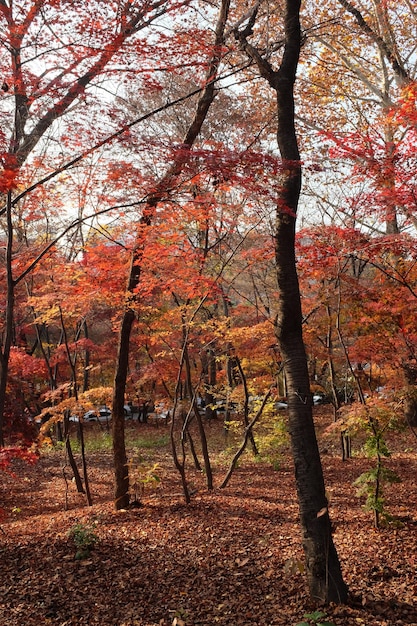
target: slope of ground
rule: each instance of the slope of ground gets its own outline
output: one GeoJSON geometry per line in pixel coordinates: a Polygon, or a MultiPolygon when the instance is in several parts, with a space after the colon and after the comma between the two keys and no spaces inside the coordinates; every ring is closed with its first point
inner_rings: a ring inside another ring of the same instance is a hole
{"type": "MultiPolygon", "coordinates": [[[[217,487],[209,494],[205,488],[204,473],[190,467],[188,474],[193,491],[191,505],[185,505],[178,476],[170,459],[167,431],[152,425],[129,424],[129,434],[137,437],[144,466],[159,462],[160,487],[155,491],[144,495],[143,506],[116,513],[112,504],[111,451],[89,451],[88,456],[93,505],[89,508],[69,477],[63,450],[45,453],[34,467],[18,462],[14,477],[3,474],[0,495],[5,514],[0,533],[0,626],[84,625],[119,626],[243,626],[295,626],[312,607],[305,588],[292,466],[286,452],[276,472],[265,462],[255,462],[246,454],[225,490],[217,487]],[[91,528],[97,540],[89,556],[76,560],[76,549],[70,531],[77,523],[80,533],[91,528]]],[[[417,624],[417,560],[415,539],[417,526],[416,443],[409,434],[389,461],[403,481],[387,489],[387,505],[397,522],[380,530],[373,530],[371,515],[362,509],[363,502],[356,497],[353,481],[370,463],[359,455],[345,463],[339,459],[336,439],[321,439],[323,464],[335,531],[335,541],[350,590],[349,606],[327,608],[327,620],[337,626],[396,626],[417,624]]],[[[225,472],[217,455],[214,471],[216,485],[220,484],[225,472]]],[[[209,438],[221,439],[221,424],[209,426],[209,438]]]]}

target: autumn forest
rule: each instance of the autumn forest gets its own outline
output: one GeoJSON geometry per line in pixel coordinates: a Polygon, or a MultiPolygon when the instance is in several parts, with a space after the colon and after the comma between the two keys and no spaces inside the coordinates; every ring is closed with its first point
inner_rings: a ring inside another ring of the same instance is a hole
{"type": "Polygon", "coordinates": [[[417,6],[414,0],[261,0],[246,2],[191,0],[0,0],[0,478],[0,626],[49,624],[131,626],[255,625],[262,626],[387,626],[417,624],[416,524],[417,406],[417,6]]]}

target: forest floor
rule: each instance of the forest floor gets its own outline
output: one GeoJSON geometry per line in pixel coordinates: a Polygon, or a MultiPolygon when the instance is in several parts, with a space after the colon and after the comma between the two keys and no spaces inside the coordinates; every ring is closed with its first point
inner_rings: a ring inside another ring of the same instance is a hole
{"type": "MultiPolygon", "coordinates": [[[[193,492],[191,504],[186,505],[170,453],[168,427],[134,423],[126,425],[130,446],[139,448],[145,469],[158,462],[159,487],[145,492],[142,507],[116,512],[113,505],[112,459],[110,450],[98,449],[97,440],[109,437],[100,433],[98,424],[88,425],[87,441],[91,447],[87,454],[93,506],[86,506],[85,497],[77,492],[62,450],[47,451],[34,466],[18,461],[13,476],[1,473],[0,504],[5,513],[0,530],[0,626],[84,625],[119,626],[294,626],[303,620],[303,615],[314,611],[306,590],[293,472],[288,447],[283,449],[280,465],[274,470],[266,459],[256,462],[246,453],[226,488],[206,492],[204,473],[190,467],[187,471],[193,492]],[[70,531],[78,524],[79,536],[91,529],[97,541],[88,557],[75,559],[76,548],[70,531]]],[[[320,448],[334,529],[334,538],[350,593],[348,605],[327,607],[327,621],[336,626],[384,626],[417,625],[417,441],[410,432],[401,435],[387,464],[400,475],[402,482],[386,488],[386,507],[394,517],[392,524],[376,531],[371,514],[363,510],[363,499],[357,498],[353,481],[371,465],[354,444],[355,456],[344,463],[340,458],[336,434],[324,435],[324,428],[331,420],[328,412],[321,410],[317,415],[320,448]]],[[[232,454],[218,452],[224,446],[221,423],[208,425],[208,440],[218,448],[213,460],[215,484],[220,485],[232,454]]]]}

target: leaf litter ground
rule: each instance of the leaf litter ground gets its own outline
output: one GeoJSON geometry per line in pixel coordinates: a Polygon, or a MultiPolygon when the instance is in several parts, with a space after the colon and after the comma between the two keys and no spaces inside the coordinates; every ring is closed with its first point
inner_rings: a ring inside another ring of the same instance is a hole
{"type": "MultiPolygon", "coordinates": [[[[279,469],[275,472],[267,462],[255,462],[246,454],[227,487],[207,493],[203,474],[190,467],[188,473],[193,492],[191,505],[185,505],[176,471],[170,457],[168,443],[141,452],[146,461],[158,462],[161,482],[155,493],[145,494],[142,507],[116,512],[112,500],[113,485],[111,452],[88,452],[93,507],[87,507],[83,496],[77,493],[73,482],[64,481],[64,452],[58,451],[45,453],[34,467],[18,461],[14,477],[2,474],[1,505],[5,512],[0,534],[0,626],[82,625],[121,626],[251,626],[295,626],[306,613],[314,610],[305,588],[293,471],[288,451],[284,451],[279,469]],[[93,528],[98,540],[88,558],[75,559],[75,546],[69,532],[77,524],[93,528]]],[[[417,527],[416,442],[409,433],[403,436],[388,464],[403,480],[387,489],[387,504],[397,523],[380,530],[373,530],[371,515],[362,509],[363,502],[355,496],[354,479],[371,465],[359,454],[345,463],[340,458],[336,438],[318,435],[335,532],[334,537],[350,593],[349,605],[328,607],[326,618],[337,626],[386,626],[417,625],[417,570],[416,531],[417,527]]],[[[135,423],[128,426],[130,434],[139,433],[142,440],[158,438],[161,445],[167,438],[165,429],[135,423]]],[[[216,484],[220,484],[227,466],[216,457],[214,468],[216,484]]],[[[221,440],[221,423],[209,425],[209,440],[221,440]]],[[[329,423],[329,414],[324,411],[317,413],[318,430],[329,423]]]]}

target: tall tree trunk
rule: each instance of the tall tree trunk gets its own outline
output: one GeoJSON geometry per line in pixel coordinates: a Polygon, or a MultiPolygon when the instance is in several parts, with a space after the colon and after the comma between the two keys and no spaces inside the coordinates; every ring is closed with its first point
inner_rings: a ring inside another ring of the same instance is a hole
{"type": "Polygon", "coordinates": [[[307,360],[302,332],[302,313],[295,253],[295,236],[296,216],[301,186],[301,166],[294,121],[294,86],[301,42],[301,36],[299,20],[300,0],[286,0],[285,29],[286,42],[280,70],[274,73],[272,83],[277,95],[277,139],[286,174],[277,213],[275,239],[275,250],[278,284],[280,296],[279,311],[276,324],[276,330],[287,378],[289,409],[289,425],[293,454],[308,581],[311,596],[320,602],[345,602],[347,598],[347,588],[343,580],[337,553],[333,542],[322,469],[312,415],[312,403],[307,360]]]}
{"type": "Polygon", "coordinates": [[[127,288],[126,305],[120,329],[117,360],[114,382],[112,409],[112,433],[115,481],[115,507],[120,510],[126,508],[129,504],[129,479],[125,438],[125,429],[124,406],[126,383],[128,372],[130,337],[135,317],[133,306],[134,290],[139,281],[140,275],[140,254],[137,250],[132,253],[131,264],[127,288]]]}
{"type": "Polygon", "coordinates": [[[12,197],[11,192],[8,192],[7,197],[6,215],[7,225],[6,267],[7,283],[7,288],[5,318],[5,324],[3,342],[0,353],[0,447],[4,447],[4,413],[6,397],[10,352],[12,344],[13,330],[14,303],[15,299],[15,283],[13,279],[12,268],[13,236],[12,211],[12,197]]]}
{"type": "Polygon", "coordinates": [[[333,541],[321,463],[312,415],[312,406],[307,361],[302,334],[302,318],[299,289],[295,263],[293,218],[283,215],[277,219],[276,244],[276,254],[279,290],[280,290],[280,311],[276,329],[287,378],[287,392],[289,407],[289,425],[294,463],[301,524],[308,582],[311,596],[319,602],[345,602],[347,598],[347,588],[343,581],[337,554],[333,541]]]}
{"type": "Polygon", "coordinates": [[[343,580],[339,561],[333,541],[321,463],[312,415],[312,401],[307,360],[302,332],[302,312],[298,278],[296,269],[295,240],[296,217],[301,186],[301,165],[295,126],[294,86],[301,45],[301,33],[299,17],[301,0],[286,0],[284,21],[285,35],[285,45],[280,67],[276,72],[267,60],[248,41],[256,16],[257,8],[243,31],[236,31],[235,35],[240,41],[241,46],[257,64],[260,73],[276,93],[277,103],[277,139],[283,166],[281,179],[282,183],[278,199],[274,237],[277,279],[280,296],[276,321],[276,333],[286,373],[289,410],[289,426],[293,456],[308,583],[311,596],[320,603],[347,601],[347,588],[343,580]]]}
{"type": "MultiPolygon", "coordinates": [[[[117,509],[125,508],[129,503],[129,481],[124,432],[124,399],[128,369],[130,337],[135,317],[134,305],[135,301],[135,288],[139,283],[141,271],[141,257],[144,249],[140,247],[133,252],[126,296],[126,307],[121,324],[119,339],[118,355],[116,365],[114,385],[112,415],[112,427],[115,482],[115,505],[117,509]]],[[[199,134],[215,96],[215,81],[222,56],[222,49],[224,41],[224,31],[229,9],[230,0],[222,0],[216,27],[212,58],[210,60],[206,77],[207,83],[199,98],[194,116],[185,135],[182,145],[190,151],[199,134]]],[[[147,205],[141,220],[142,225],[149,225],[152,221],[155,208],[166,196],[166,192],[178,178],[188,160],[187,150],[183,151],[174,161],[162,180],[156,186],[156,190],[149,197],[147,205]]]]}

